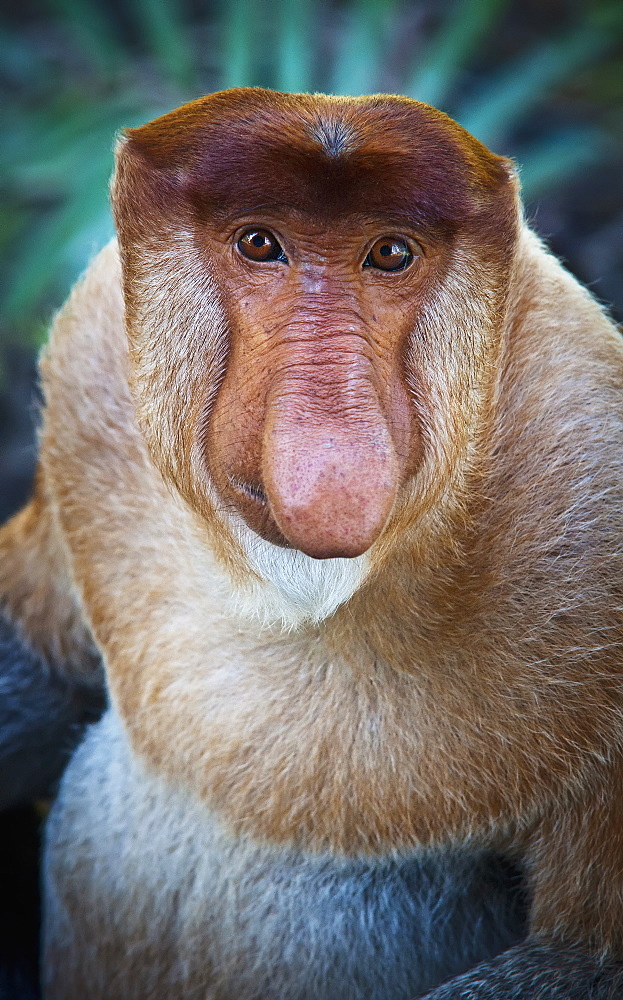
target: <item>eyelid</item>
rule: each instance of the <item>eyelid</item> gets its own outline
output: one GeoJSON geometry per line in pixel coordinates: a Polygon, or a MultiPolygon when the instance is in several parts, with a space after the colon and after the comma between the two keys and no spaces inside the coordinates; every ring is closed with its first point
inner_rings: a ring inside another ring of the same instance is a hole
{"type": "Polygon", "coordinates": [[[245,223],[236,225],[235,229],[231,230],[229,236],[230,241],[235,245],[242,237],[247,232],[251,230],[258,230],[266,231],[272,235],[279,242],[282,247],[284,246],[284,239],[279,231],[273,225],[257,221],[246,221],[245,223]]]}
{"type": "Polygon", "coordinates": [[[415,256],[425,256],[423,245],[416,237],[402,233],[389,231],[370,238],[367,242],[364,252],[366,256],[368,255],[376,243],[382,240],[391,241],[399,241],[405,243],[409,251],[415,256]]]}

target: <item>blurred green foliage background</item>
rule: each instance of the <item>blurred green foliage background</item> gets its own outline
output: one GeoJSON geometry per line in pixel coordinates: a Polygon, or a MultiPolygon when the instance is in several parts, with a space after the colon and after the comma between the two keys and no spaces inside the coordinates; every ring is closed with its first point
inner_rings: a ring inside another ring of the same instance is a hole
{"type": "Polygon", "coordinates": [[[524,193],[530,205],[579,176],[589,176],[601,163],[623,165],[622,67],[623,5],[620,1],[514,3],[509,0],[203,0],[43,0],[28,2],[2,14],[0,33],[0,85],[4,104],[0,212],[0,343],[39,343],[50,314],[92,255],[113,233],[106,199],[114,136],[121,127],[138,124],[209,91],[235,85],[260,85],[279,89],[357,94],[381,91],[405,93],[446,110],[495,151],[513,155],[521,165],[524,193]]]}

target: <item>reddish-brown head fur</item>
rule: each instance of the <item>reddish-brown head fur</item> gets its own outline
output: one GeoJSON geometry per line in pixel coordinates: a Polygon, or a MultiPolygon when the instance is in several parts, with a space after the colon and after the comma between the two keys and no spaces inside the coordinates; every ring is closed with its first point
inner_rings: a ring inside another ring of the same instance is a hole
{"type": "Polygon", "coordinates": [[[516,235],[517,213],[508,164],[487,151],[443,114],[405,98],[375,97],[350,100],[252,90],[214,94],[129,133],[120,153],[114,202],[123,258],[127,315],[139,415],[155,460],[197,510],[211,513],[214,496],[267,540],[322,558],[360,555],[373,544],[419,482],[420,507],[428,506],[426,466],[434,462],[436,492],[461,463],[455,454],[444,471],[437,425],[442,422],[430,390],[440,358],[445,358],[460,432],[447,431],[448,448],[466,461],[466,441],[481,419],[473,400],[489,398],[494,387],[486,382],[498,347],[510,256],[516,235]],[[444,285],[452,269],[462,275],[468,295],[473,272],[478,273],[473,337],[453,339],[453,330],[440,327],[444,285]],[[414,254],[410,265],[393,273],[365,265],[371,247],[381,237],[402,238],[414,254]],[[189,274],[170,264],[170,281],[188,283],[188,319],[176,314],[174,331],[167,310],[166,253],[183,242],[189,274]],[[239,237],[252,227],[273,233],[283,250],[282,259],[255,262],[239,252],[239,237]],[[204,305],[217,291],[221,311],[218,317],[204,305]],[[174,367],[168,337],[176,335],[174,367]],[[169,384],[164,385],[156,372],[167,369],[169,384]],[[149,279],[158,262],[158,287],[149,279]]]}

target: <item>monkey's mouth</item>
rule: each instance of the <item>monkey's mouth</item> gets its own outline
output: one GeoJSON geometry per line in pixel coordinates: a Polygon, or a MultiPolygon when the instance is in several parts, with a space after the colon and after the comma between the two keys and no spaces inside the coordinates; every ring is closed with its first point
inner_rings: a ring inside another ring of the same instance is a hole
{"type": "Polygon", "coordinates": [[[258,484],[245,481],[235,476],[228,476],[229,482],[235,491],[250,499],[255,501],[265,506],[268,503],[266,495],[263,490],[258,484]]]}
{"type": "Polygon", "coordinates": [[[266,541],[283,548],[292,548],[291,544],[278,527],[274,519],[266,494],[261,486],[256,482],[252,482],[235,475],[227,475],[227,503],[245,523],[249,528],[266,541]]]}

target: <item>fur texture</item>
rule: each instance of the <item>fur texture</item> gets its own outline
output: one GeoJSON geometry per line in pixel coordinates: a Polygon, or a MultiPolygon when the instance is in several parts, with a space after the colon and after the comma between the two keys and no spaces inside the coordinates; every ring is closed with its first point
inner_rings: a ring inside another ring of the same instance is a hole
{"type": "Polygon", "coordinates": [[[307,623],[318,624],[333,614],[338,607],[350,599],[363,583],[368,569],[366,556],[317,560],[295,549],[287,549],[273,545],[254,533],[238,518],[231,518],[230,523],[233,535],[240,543],[254,573],[236,589],[235,612],[245,618],[252,618],[264,626],[280,626],[286,629],[295,629],[307,623]]]}
{"type": "Polygon", "coordinates": [[[509,1000],[618,1000],[623,994],[623,964],[619,962],[601,961],[588,958],[584,952],[572,948],[552,950],[542,945],[536,944],[511,949],[506,953],[457,978],[428,994],[425,1000],[509,1000]]]}
{"type": "Polygon", "coordinates": [[[134,757],[115,715],[110,714],[89,736],[72,761],[48,831],[50,843],[45,877],[48,888],[47,936],[54,941],[54,960],[47,965],[47,996],[76,998],[88,983],[92,1000],[143,1000],[147,997],[228,998],[239,1000],[410,1000],[449,974],[458,973],[515,942],[524,931],[524,907],[511,870],[476,849],[466,852],[443,851],[365,860],[316,856],[233,837],[210,811],[182,790],[175,791],[147,772],[134,757]],[[79,907],[88,911],[89,921],[78,928],[69,915],[79,907]],[[124,935],[110,934],[111,914],[124,935]],[[166,842],[171,848],[163,855],[160,846],[166,842]]]}
{"type": "Polygon", "coordinates": [[[104,706],[104,699],[99,689],[69,681],[60,671],[43,662],[30,648],[14,625],[0,613],[0,662],[2,669],[0,676],[0,811],[30,802],[34,798],[52,794],[72,751],[79,741],[86,725],[99,717],[104,706]]]}
{"type": "Polygon", "coordinates": [[[106,703],[101,659],[84,621],[68,567],[66,554],[40,471],[32,502],[0,530],[0,809],[8,809],[51,794],[86,725],[99,717],[106,703]]]}

